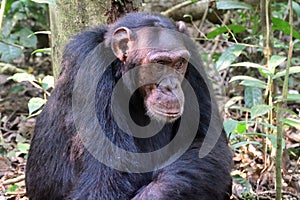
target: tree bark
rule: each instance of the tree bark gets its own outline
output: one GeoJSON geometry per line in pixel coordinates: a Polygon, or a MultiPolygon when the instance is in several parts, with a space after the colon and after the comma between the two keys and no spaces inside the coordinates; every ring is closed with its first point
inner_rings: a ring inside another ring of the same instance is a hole
{"type": "Polygon", "coordinates": [[[56,0],[56,4],[50,4],[50,20],[51,36],[52,58],[53,73],[55,78],[57,77],[60,71],[60,67],[62,54],[64,47],[69,40],[72,35],[80,31],[89,27],[97,26],[106,23],[112,23],[118,18],[126,13],[130,12],[137,11],[140,6],[140,0],[109,0],[111,1],[103,0],[56,0]]]}

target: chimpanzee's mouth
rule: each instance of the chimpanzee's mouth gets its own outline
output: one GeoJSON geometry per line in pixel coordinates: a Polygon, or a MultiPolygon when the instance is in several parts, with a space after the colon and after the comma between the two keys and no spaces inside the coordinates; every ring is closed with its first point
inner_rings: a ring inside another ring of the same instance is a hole
{"type": "Polygon", "coordinates": [[[154,116],[156,119],[160,119],[164,121],[173,121],[180,117],[182,113],[179,109],[170,110],[169,109],[167,113],[165,110],[164,110],[158,107],[152,107],[151,109],[150,107],[149,113],[150,111],[150,115],[154,116]]]}
{"type": "Polygon", "coordinates": [[[165,112],[164,111],[156,110],[155,111],[156,113],[163,116],[171,118],[176,118],[180,116],[180,111],[165,112]]]}

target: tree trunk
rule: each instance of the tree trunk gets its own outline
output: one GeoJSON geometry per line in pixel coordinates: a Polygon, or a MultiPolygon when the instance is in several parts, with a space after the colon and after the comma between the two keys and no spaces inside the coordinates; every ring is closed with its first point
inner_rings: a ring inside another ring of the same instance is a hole
{"type": "Polygon", "coordinates": [[[50,4],[50,10],[51,36],[52,58],[53,73],[55,78],[57,77],[60,71],[60,67],[62,54],[64,47],[69,40],[72,35],[80,31],[89,27],[97,26],[106,23],[112,23],[118,18],[126,13],[130,12],[137,11],[140,6],[140,0],[120,0],[116,1],[98,0],[56,0],[56,4],[50,4]]]}

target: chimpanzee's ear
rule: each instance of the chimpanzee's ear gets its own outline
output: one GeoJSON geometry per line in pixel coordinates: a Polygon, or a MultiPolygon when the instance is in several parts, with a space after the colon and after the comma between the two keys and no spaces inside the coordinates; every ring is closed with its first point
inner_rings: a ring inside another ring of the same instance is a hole
{"type": "Polygon", "coordinates": [[[186,33],[187,31],[187,29],[185,23],[183,21],[180,21],[176,22],[176,24],[178,31],[182,33],[186,33]]]}
{"type": "Polygon", "coordinates": [[[134,39],[134,36],[132,31],[126,27],[121,27],[117,29],[114,32],[112,36],[111,45],[113,51],[116,57],[118,57],[121,61],[125,62],[127,57],[128,51],[130,51],[132,47],[134,39]]]}

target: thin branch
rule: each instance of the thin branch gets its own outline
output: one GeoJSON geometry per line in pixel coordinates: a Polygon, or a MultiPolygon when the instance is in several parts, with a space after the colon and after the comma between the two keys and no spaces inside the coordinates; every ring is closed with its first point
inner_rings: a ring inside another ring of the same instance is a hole
{"type": "Polygon", "coordinates": [[[1,4],[0,13],[0,33],[2,29],[2,24],[4,17],[4,13],[6,4],[6,0],[2,0],[1,4]]]}
{"type": "Polygon", "coordinates": [[[288,58],[286,66],[286,72],[283,85],[282,92],[282,99],[278,101],[277,114],[277,138],[276,159],[276,200],[281,200],[282,198],[282,150],[283,128],[283,124],[282,120],[284,109],[285,106],[286,108],[287,100],[288,88],[289,70],[291,65],[291,61],[293,50],[293,45],[294,47],[293,40],[293,13],[292,0],[289,0],[289,14],[290,34],[289,38],[290,40],[289,45],[288,58]]]}
{"type": "MultiPolygon", "coordinates": [[[[217,42],[221,42],[231,44],[233,45],[238,43],[234,42],[223,39],[213,38],[215,39],[201,38],[194,38],[195,41],[206,41],[217,42]]],[[[237,44],[242,45],[248,47],[255,48],[259,48],[262,46],[258,45],[254,45],[245,43],[240,43],[240,42],[237,44]]],[[[211,56],[213,56],[212,54],[211,56]]]]}
{"type": "Polygon", "coordinates": [[[3,180],[3,185],[9,185],[17,183],[22,181],[25,180],[25,175],[20,175],[22,176],[19,176],[15,178],[4,181],[3,180]]]}
{"type": "Polygon", "coordinates": [[[163,15],[168,16],[172,13],[175,12],[181,8],[185,7],[194,3],[194,2],[190,0],[191,1],[185,1],[172,7],[169,9],[163,12],[160,13],[163,15]]]}
{"type": "MultiPolygon", "coordinates": [[[[224,26],[232,37],[233,41],[234,39],[235,44],[239,44],[237,40],[238,39],[236,39],[234,34],[226,24],[227,23],[223,23],[222,20],[219,15],[216,14],[216,17],[220,20],[218,21],[222,22],[222,26],[224,26]]],[[[228,15],[229,15],[230,11],[229,11],[225,14],[228,15]]]]}
{"type": "Polygon", "coordinates": [[[206,7],[205,11],[200,22],[200,24],[198,29],[201,30],[203,26],[207,16],[209,8],[209,4],[207,4],[206,7]]]}
{"type": "Polygon", "coordinates": [[[0,40],[0,42],[5,44],[19,48],[22,50],[24,50],[24,47],[16,44],[12,43],[2,40],[0,40]]]}

